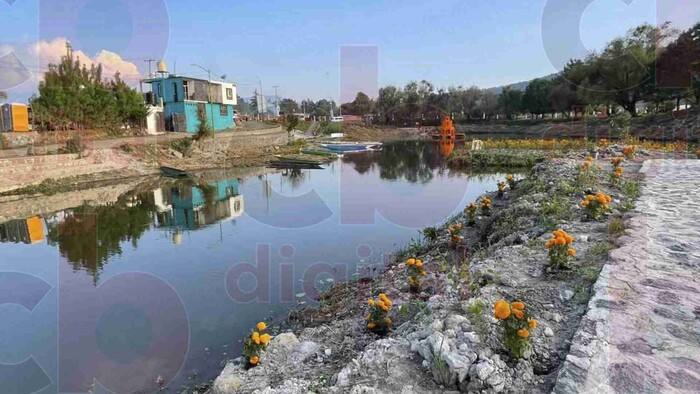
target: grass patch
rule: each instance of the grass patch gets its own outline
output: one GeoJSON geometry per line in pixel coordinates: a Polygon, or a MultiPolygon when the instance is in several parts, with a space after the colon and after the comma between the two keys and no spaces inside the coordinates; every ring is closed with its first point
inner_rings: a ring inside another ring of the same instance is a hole
{"type": "Polygon", "coordinates": [[[71,182],[65,178],[60,180],[51,179],[47,179],[38,184],[24,187],[1,193],[0,196],[23,195],[29,195],[40,194],[49,196],[54,195],[60,192],[71,190],[71,182]]]}
{"type": "Polygon", "coordinates": [[[553,230],[563,221],[571,219],[572,215],[571,204],[568,198],[559,194],[555,194],[547,201],[543,203],[540,211],[540,215],[538,218],[538,223],[543,226],[549,231],[553,230]]]}
{"type": "Polygon", "coordinates": [[[635,181],[628,181],[624,182],[621,189],[623,194],[626,198],[636,200],[640,195],[640,187],[639,182],[635,181]]]}
{"type": "Polygon", "coordinates": [[[464,168],[469,167],[475,168],[496,167],[504,167],[511,168],[516,167],[520,168],[527,167],[529,168],[540,162],[544,161],[551,156],[545,152],[539,151],[507,150],[495,149],[471,151],[464,149],[459,152],[454,154],[448,159],[451,166],[464,168]]]}
{"type": "Polygon", "coordinates": [[[608,233],[611,235],[616,237],[622,235],[626,229],[626,226],[623,219],[619,217],[615,217],[609,222],[608,227],[608,233]]]}
{"type": "Polygon", "coordinates": [[[584,190],[591,189],[596,190],[600,188],[599,170],[593,166],[587,170],[580,170],[576,179],[575,186],[576,190],[584,190]]]}
{"type": "Polygon", "coordinates": [[[194,138],[189,137],[178,140],[170,142],[170,147],[174,150],[179,152],[186,157],[190,155],[192,151],[194,143],[194,138]]]}

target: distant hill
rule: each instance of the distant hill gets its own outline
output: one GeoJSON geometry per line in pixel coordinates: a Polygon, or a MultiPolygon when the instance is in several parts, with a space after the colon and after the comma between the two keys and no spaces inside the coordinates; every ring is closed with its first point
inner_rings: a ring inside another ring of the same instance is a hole
{"type": "MultiPolygon", "coordinates": [[[[532,80],[527,80],[529,81],[524,81],[506,85],[485,89],[486,91],[490,91],[500,95],[504,88],[508,87],[513,89],[518,90],[524,91],[532,80]]],[[[540,79],[550,80],[557,77],[559,73],[554,73],[543,77],[537,78],[540,79]]]]}

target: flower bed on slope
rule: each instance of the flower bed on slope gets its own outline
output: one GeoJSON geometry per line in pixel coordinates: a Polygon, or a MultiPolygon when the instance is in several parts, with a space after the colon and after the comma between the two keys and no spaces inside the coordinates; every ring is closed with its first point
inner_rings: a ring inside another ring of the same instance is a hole
{"type": "Polygon", "coordinates": [[[413,247],[376,277],[337,284],[321,298],[319,307],[295,312],[291,317],[297,323],[296,335],[289,333],[276,336],[260,360],[260,366],[247,372],[239,365],[231,362],[213,386],[214,393],[251,392],[258,388],[266,393],[311,392],[441,392],[447,389],[475,392],[550,392],[583,313],[591,286],[607,256],[611,243],[606,216],[597,221],[589,220],[578,203],[592,188],[612,196],[611,215],[620,215],[627,198],[624,193],[607,185],[605,171],[597,171],[593,178],[579,179],[581,156],[574,159],[556,159],[535,165],[529,178],[516,182],[515,190],[507,190],[502,198],[489,194],[493,204],[490,216],[477,215],[475,226],[468,226],[466,217],[458,217],[437,232],[433,241],[413,247]],[[528,316],[537,321],[536,329],[528,330],[529,346],[523,349],[521,358],[514,358],[503,344],[503,328],[494,314],[494,301],[519,301],[527,305],[528,316]],[[368,298],[376,298],[382,292],[392,300],[391,317],[394,329],[383,337],[367,330],[368,298]],[[545,245],[558,227],[571,235],[576,253],[564,270],[551,267],[545,245]],[[406,260],[410,257],[420,258],[427,275],[422,279],[420,292],[410,292],[406,260]],[[462,223],[460,244],[453,248],[447,227],[462,223]]]}

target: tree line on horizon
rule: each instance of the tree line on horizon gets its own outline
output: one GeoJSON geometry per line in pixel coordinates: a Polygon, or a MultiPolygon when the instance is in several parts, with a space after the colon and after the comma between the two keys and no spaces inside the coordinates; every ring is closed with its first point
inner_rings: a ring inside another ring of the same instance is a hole
{"type": "MultiPolygon", "coordinates": [[[[373,114],[380,123],[392,124],[431,120],[436,121],[446,114],[458,120],[483,119],[516,119],[520,117],[539,118],[561,114],[561,118],[577,118],[591,111],[610,113],[622,108],[632,116],[639,116],[637,106],[642,101],[647,102],[647,112],[662,113],[680,108],[681,100],[695,106],[700,105],[700,23],[685,31],[677,32],[668,22],[657,26],[643,24],[628,31],[624,36],[613,39],[600,51],[592,52],[583,59],[571,59],[560,73],[551,79],[541,78],[530,81],[524,91],[506,87],[498,94],[492,89],[482,89],[478,87],[451,86],[447,88],[437,88],[429,81],[410,81],[403,88],[391,85],[380,88],[376,100],[359,91],[354,101],[341,104],[342,114],[362,115],[373,114]]],[[[289,98],[280,101],[280,110],[284,113],[298,113],[303,106],[310,116],[329,116],[331,103],[325,99],[320,101],[304,100],[301,105],[289,98]]]]}
{"type": "MultiPolygon", "coordinates": [[[[590,111],[611,112],[621,108],[633,116],[638,116],[637,103],[647,102],[647,112],[661,113],[679,109],[682,100],[695,106],[700,105],[700,23],[680,33],[666,23],[658,26],[643,24],[612,40],[602,50],[591,53],[583,59],[571,59],[561,72],[552,79],[540,78],[531,81],[524,91],[506,87],[498,94],[492,89],[457,86],[437,88],[427,80],[409,82],[403,88],[391,85],[380,88],[376,99],[360,91],[353,101],[340,105],[329,99],[296,101],[289,98],[280,99],[279,106],[282,114],[303,113],[316,117],[328,117],[332,114],[375,115],[375,122],[391,124],[437,121],[447,114],[458,120],[483,119],[508,119],[553,117],[558,114],[565,118],[576,118],[590,111]]],[[[41,129],[55,130],[101,128],[114,129],[140,126],[148,114],[142,95],[123,81],[118,73],[111,79],[103,78],[101,65],[93,65],[89,68],[71,56],[64,56],[59,64],[51,64],[39,86],[39,93],[30,99],[35,124],[41,129]]],[[[254,114],[257,107],[256,98],[246,101],[239,97],[237,113],[254,114]]]]}

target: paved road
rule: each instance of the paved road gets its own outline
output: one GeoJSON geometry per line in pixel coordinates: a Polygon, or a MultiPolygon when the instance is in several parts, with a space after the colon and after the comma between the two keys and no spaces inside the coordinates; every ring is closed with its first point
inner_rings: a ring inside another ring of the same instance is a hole
{"type": "Polygon", "coordinates": [[[589,311],[582,321],[556,386],[555,393],[699,393],[700,387],[700,160],[648,160],[642,169],[646,177],[637,209],[639,215],[629,221],[627,236],[620,238],[621,246],[611,252],[611,258],[595,286],[595,293],[589,304],[589,311]]]}
{"type": "MultiPolygon", "coordinates": [[[[188,133],[181,133],[169,132],[160,135],[152,136],[138,136],[110,139],[90,141],[87,144],[89,149],[109,149],[118,147],[126,143],[133,145],[164,144],[177,140],[192,136],[194,134],[188,133]]],[[[262,135],[273,132],[279,132],[280,127],[264,129],[241,129],[216,133],[216,138],[224,138],[236,135],[243,137],[262,135]]],[[[0,150],[0,159],[15,157],[27,156],[27,147],[12,149],[0,150]]],[[[64,146],[64,144],[42,144],[35,147],[39,149],[47,151],[55,151],[64,146]]]]}

